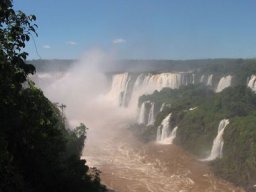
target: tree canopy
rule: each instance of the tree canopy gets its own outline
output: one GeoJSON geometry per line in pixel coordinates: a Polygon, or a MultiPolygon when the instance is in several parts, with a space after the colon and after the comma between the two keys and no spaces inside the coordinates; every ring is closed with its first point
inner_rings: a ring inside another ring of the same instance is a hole
{"type": "Polygon", "coordinates": [[[80,159],[81,152],[83,147],[87,128],[82,124],[73,131],[65,126],[61,111],[45,97],[42,91],[34,86],[32,82],[27,78],[29,74],[35,73],[35,66],[26,63],[27,53],[23,51],[32,34],[37,35],[36,31],[37,25],[34,23],[37,18],[33,15],[27,15],[21,11],[14,11],[12,0],[2,0],[0,3],[0,114],[0,191],[6,192],[17,191],[89,191],[106,191],[105,186],[100,184],[99,171],[94,169],[94,173],[89,175],[89,167],[85,165],[86,161],[80,159]]]}

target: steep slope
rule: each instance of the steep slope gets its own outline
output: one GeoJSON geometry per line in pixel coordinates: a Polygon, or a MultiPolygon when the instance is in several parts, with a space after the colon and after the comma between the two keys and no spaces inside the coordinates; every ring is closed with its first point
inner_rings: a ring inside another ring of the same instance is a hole
{"type": "Polygon", "coordinates": [[[147,101],[159,105],[164,102],[166,106],[164,110],[157,113],[155,124],[152,127],[144,128],[144,132],[139,135],[145,139],[154,138],[152,134],[156,136],[157,129],[162,121],[168,114],[173,113],[172,118],[170,118],[170,123],[172,127],[177,126],[179,127],[174,143],[181,146],[188,151],[198,156],[198,159],[210,161],[212,167],[216,174],[237,184],[243,186],[249,190],[253,190],[253,185],[255,185],[256,175],[256,155],[255,151],[256,145],[256,130],[254,126],[256,122],[256,96],[250,89],[245,86],[239,86],[226,89],[220,93],[214,93],[203,87],[193,86],[188,86],[177,90],[165,89],[159,92],[155,92],[151,95],[145,95],[140,98],[140,103],[147,101]],[[225,126],[220,125],[225,121],[225,126]]]}

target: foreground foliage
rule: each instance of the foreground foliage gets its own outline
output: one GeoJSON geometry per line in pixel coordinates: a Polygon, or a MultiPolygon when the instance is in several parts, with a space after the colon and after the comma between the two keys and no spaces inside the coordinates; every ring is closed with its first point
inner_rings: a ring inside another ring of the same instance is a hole
{"type": "Polygon", "coordinates": [[[0,192],[25,191],[86,191],[90,192],[97,191],[106,191],[104,186],[100,185],[99,173],[95,168],[91,175],[89,169],[85,164],[85,160],[80,160],[80,157],[86,135],[86,127],[82,124],[73,131],[67,129],[64,124],[63,118],[58,108],[51,103],[43,94],[40,90],[34,87],[33,83],[27,80],[27,76],[34,73],[35,69],[33,65],[26,64],[25,60],[28,54],[22,51],[30,37],[31,33],[35,33],[36,26],[32,23],[36,19],[33,15],[27,16],[21,11],[15,12],[12,8],[12,1],[8,0],[1,0],[0,5],[0,104],[0,192]]]}

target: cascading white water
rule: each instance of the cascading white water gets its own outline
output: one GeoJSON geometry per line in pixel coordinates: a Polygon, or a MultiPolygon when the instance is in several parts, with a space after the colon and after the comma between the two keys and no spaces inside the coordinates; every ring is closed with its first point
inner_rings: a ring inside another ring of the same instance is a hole
{"type": "Polygon", "coordinates": [[[146,125],[154,125],[155,117],[155,106],[154,102],[151,102],[150,104],[150,108],[148,116],[148,124],[146,125]]]}
{"type": "Polygon", "coordinates": [[[252,89],[252,91],[256,92],[256,75],[252,75],[250,78],[248,83],[247,86],[252,89]]]}
{"type": "Polygon", "coordinates": [[[141,105],[140,109],[137,111],[139,111],[137,120],[138,124],[143,124],[149,126],[149,125],[153,125],[155,120],[155,103],[153,102],[148,101],[144,101],[141,105]]]}
{"type": "Polygon", "coordinates": [[[200,78],[200,81],[198,82],[203,83],[204,82],[205,76],[206,75],[202,75],[200,78]]]}
{"type": "Polygon", "coordinates": [[[126,106],[128,93],[128,87],[131,80],[131,77],[128,76],[128,80],[126,81],[124,90],[122,95],[121,100],[119,105],[122,106],[126,106]]]}
{"type": "Polygon", "coordinates": [[[141,105],[139,112],[138,119],[138,124],[145,124],[146,122],[146,102],[143,102],[141,105]]]}
{"type": "Polygon", "coordinates": [[[221,78],[219,82],[215,91],[215,92],[219,93],[217,92],[220,92],[226,88],[230,86],[231,86],[232,76],[230,75],[226,76],[225,76],[221,78]]]}
{"type": "MultiPolygon", "coordinates": [[[[129,75],[128,73],[117,74],[113,75],[111,89],[108,94],[109,98],[120,106],[129,106],[132,102],[132,106],[136,106],[139,97],[144,94],[152,94],[155,90],[159,91],[163,88],[167,87],[173,89],[177,89],[181,86],[185,86],[191,84],[196,84],[195,79],[195,75],[191,72],[176,72],[172,73],[161,73],[157,74],[147,73],[142,73],[136,76],[129,75]]],[[[216,92],[220,92],[227,87],[231,85],[232,76],[229,75],[221,78],[216,89],[216,92]]],[[[201,75],[199,82],[211,87],[213,86],[212,78],[213,80],[213,74],[207,76],[205,75],[201,75]]],[[[250,81],[250,85],[252,84],[250,81]]]]}
{"type": "Polygon", "coordinates": [[[226,127],[229,123],[229,121],[228,119],[225,119],[221,120],[218,127],[218,131],[217,135],[214,140],[213,143],[210,155],[205,159],[202,160],[205,161],[211,161],[216,159],[217,158],[221,158],[223,154],[222,152],[224,143],[223,137],[224,131],[226,127]]]}
{"type": "Polygon", "coordinates": [[[161,138],[161,136],[162,130],[160,126],[157,128],[157,133],[156,142],[160,142],[161,138]]]}
{"type": "Polygon", "coordinates": [[[172,144],[174,139],[176,138],[178,126],[176,126],[176,128],[175,126],[171,132],[170,136],[169,137],[166,141],[168,144],[172,144]]]}
{"type": "Polygon", "coordinates": [[[122,74],[117,74],[113,75],[112,80],[112,85],[110,90],[107,96],[117,104],[121,106],[124,106],[125,104],[128,91],[128,85],[131,79],[128,73],[120,73],[122,74]]]}
{"type": "Polygon", "coordinates": [[[146,75],[142,73],[138,75],[134,84],[133,90],[135,91],[140,87],[144,80],[145,76],[146,75]]]}
{"type": "Polygon", "coordinates": [[[211,87],[213,85],[212,81],[213,77],[213,74],[207,75],[203,75],[205,74],[201,75],[200,80],[199,78],[199,82],[207,86],[211,87]]]}
{"type": "Polygon", "coordinates": [[[139,89],[145,93],[151,93],[156,90],[160,91],[162,88],[167,87],[174,89],[176,89],[183,85],[193,84],[192,83],[192,78],[188,78],[193,74],[189,73],[162,73],[158,74],[149,74],[145,75],[143,80],[142,81],[142,76],[139,75],[136,80],[135,82],[141,82],[135,84],[138,85],[138,89],[139,89]]]}
{"type": "Polygon", "coordinates": [[[213,76],[212,74],[208,76],[207,83],[206,85],[208,86],[212,86],[212,82],[213,76]]]}
{"type": "Polygon", "coordinates": [[[188,109],[190,110],[188,111],[192,111],[198,108],[199,107],[193,107],[188,109]]]}
{"type": "Polygon", "coordinates": [[[163,102],[160,108],[160,112],[162,112],[166,106],[165,102],[164,104],[163,102]]]}
{"type": "Polygon", "coordinates": [[[172,114],[171,113],[167,115],[163,120],[157,130],[157,135],[156,139],[157,143],[162,144],[172,144],[174,139],[175,139],[177,130],[178,129],[177,125],[170,133],[170,119],[172,114]]]}
{"type": "Polygon", "coordinates": [[[113,75],[111,91],[107,94],[113,99],[114,98],[120,102],[118,102],[120,106],[125,106],[131,99],[134,105],[137,105],[138,97],[144,94],[151,94],[156,90],[160,91],[162,88],[167,87],[174,89],[176,89],[183,85],[193,84],[193,74],[190,72],[180,72],[178,73],[166,73],[152,74],[150,73],[146,74],[142,73],[137,76],[135,80],[131,80],[131,76],[127,73],[113,75]],[[129,97],[126,95],[130,94],[129,97]]]}
{"type": "Polygon", "coordinates": [[[159,141],[162,141],[167,138],[168,138],[169,134],[170,119],[172,114],[171,113],[165,117],[162,122],[160,126],[161,130],[161,140],[159,141]]]}

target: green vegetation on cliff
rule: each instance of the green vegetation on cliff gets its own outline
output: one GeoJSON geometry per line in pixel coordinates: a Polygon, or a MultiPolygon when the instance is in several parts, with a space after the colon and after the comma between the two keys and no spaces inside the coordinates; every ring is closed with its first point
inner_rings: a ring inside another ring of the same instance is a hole
{"type": "Polygon", "coordinates": [[[238,184],[242,186],[249,186],[248,190],[255,184],[256,178],[256,126],[255,128],[256,122],[256,113],[255,111],[250,114],[246,116],[232,118],[229,128],[225,130],[224,139],[225,142],[223,151],[224,155],[222,159],[219,159],[213,162],[212,163],[214,169],[217,175],[219,175],[238,184]]]}
{"type": "Polygon", "coordinates": [[[210,153],[213,141],[217,134],[219,122],[223,119],[229,119],[230,123],[225,130],[224,137],[224,141],[223,158],[211,162],[212,167],[216,174],[239,185],[243,186],[248,189],[254,185],[256,180],[256,129],[255,125],[256,121],[256,94],[245,86],[239,86],[227,88],[220,93],[214,93],[205,87],[199,86],[187,86],[180,89],[173,90],[169,89],[164,89],[160,92],[156,91],[151,95],[145,95],[140,98],[139,103],[149,100],[154,102],[158,105],[164,102],[168,106],[161,112],[157,115],[154,127],[148,128],[144,128],[144,132],[139,134],[145,138],[153,138],[152,134],[156,135],[156,130],[159,125],[166,115],[172,112],[172,117],[170,121],[171,127],[178,126],[177,136],[174,142],[194,154],[201,158],[207,157],[210,153]]]}

